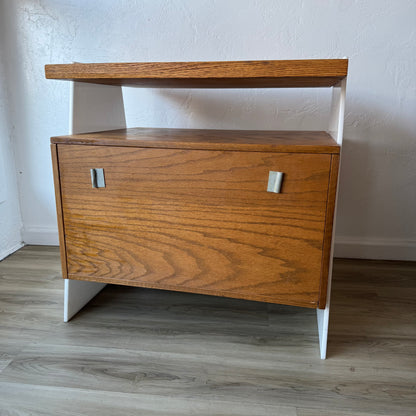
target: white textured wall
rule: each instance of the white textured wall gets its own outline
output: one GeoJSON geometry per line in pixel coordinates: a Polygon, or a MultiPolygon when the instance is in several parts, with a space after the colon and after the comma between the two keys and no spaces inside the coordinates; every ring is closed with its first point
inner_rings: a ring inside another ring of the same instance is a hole
{"type": "Polygon", "coordinates": [[[6,69],[5,63],[6,59],[6,34],[4,30],[2,7],[2,3],[0,3],[0,260],[10,254],[17,249],[21,247],[22,243],[21,229],[22,225],[19,203],[19,199],[11,132],[13,128],[12,118],[9,113],[10,108],[8,100],[10,90],[8,87],[6,69]]]}
{"type": "MultiPolygon", "coordinates": [[[[48,63],[140,61],[331,58],[350,57],[345,137],[337,228],[338,255],[353,256],[416,259],[416,224],[414,217],[416,202],[415,172],[416,90],[416,2],[412,0],[369,0],[365,1],[323,0],[308,1],[292,0],[165,0],[119,1],[65,0],[6,0],[6,29],[9,34],[9,53],[7,61],[13,93],[10,101],[18,168],[25,241],[35,243],[56,241],[55,211],[49,149],[49,136],[67,133],[68,117],[68,83],[44,80],[43,66],[48,63]]],[[[231,90],[223,91],[149,90],[135,89],[125,91],[128,126],[278,129],[325,129],[327,120],[321,113],[328,110],[329,90],[231,90]]]]}

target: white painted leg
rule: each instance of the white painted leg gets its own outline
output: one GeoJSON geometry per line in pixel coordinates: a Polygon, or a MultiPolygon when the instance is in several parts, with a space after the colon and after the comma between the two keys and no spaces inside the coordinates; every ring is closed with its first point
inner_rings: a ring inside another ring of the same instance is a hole
{"type": "Polygon", "coordinates": [[[328,334],[329,314],[329,306],[325,309],[317,309],[317,314],[318,328],[319,336],[320,356],[321,359],[326,359],[327,345],[328,334]]]}
{"type": "MultiPolygon", "coordinates": [[[[343,132],[345,106],[346,90],[346,78],[333,88],[333,90],[330,119],[328,132],[331,136],[342,148],[343,132]]],[[[337,202],[336,202],[335,207],[333,229],[328,277],[327,296],[326,306],[325,309],[317,309],[317,319],[319,336],[320,354],[321,359],[326,359],[329,323],[330,305],[330,300],[332,281],[333,258],[336,222],[336,218],[337,202]]],[[[337,190],[336,201],[337,200],[338,191],[337,190]]]]}
{"type": "Polygon", "coordinates": [[[317,309],[317,318],[319,338],[320,354],[320,359],[326,359],[327,351],[328,334],[329,324],[330,303],[330,299],[332,280],[333,256],[333,250],[334,244],[332,244],[330,262],[328,276],[327,299],[325,309],[317,309]]]}
{"type": "MultiPolygon", "coordinates": [[[[70,93],[70,124],[69,129],[71,134],[126,128],[126,124],[123,99],[121,86],[98,85],[76,82],[72,82],[70,93]]],[[[97,294],[106,286],[106,284],[94,282],[90,282],[65,279],[64,294],[64,322],[67,322],[93,298],[97,294]]]]}
{"type": "Polygon", "coordinates": [[[70,279],[65,279],[64,302],[64,322],[67,322],[78,312],[94,297],[107,285],[103,283],[72,280],[70,279]]]}
{"type": "MultiPolygon", "coordinates": [[[[331,291],[332,281],[333,257],[334,247],[334,233],[333,235],[331,248],[330,261],[328,275],[327,297],[325,309],[317,309],[317,318],[319,337],[320,355],[321,359],[326,359],[327,349],[328,334],[329,324],[330,302],[331,291]]],[[[334,229],[335,227],[335,218],[334,220],[334,229]]]]}

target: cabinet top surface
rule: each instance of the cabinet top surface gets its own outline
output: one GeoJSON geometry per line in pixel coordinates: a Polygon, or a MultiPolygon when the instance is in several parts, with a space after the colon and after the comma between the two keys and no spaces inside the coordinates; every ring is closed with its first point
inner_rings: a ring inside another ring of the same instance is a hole
{"type": "Polygon", "coordinates": [[[336,154],[340,153],[340,148],[327,132],[319,131],[270,131],[236,130],[183,129],[161,128],[131,128],[53,137],[50,143],[59,144],[80,144],[100,146],[188,149],[199,150],[220,150],[299,153],[323,153],[336,154]]]}
{"type": "Polygon", "coordinates": [[[309,60],[283,60],[204,62],[148,62],[126,63],[81,63],[46,65],[45,70],[46,78],[112,85],[121,85],[141,87],[174,88],[282,88],[305,87],[329,87],[335,85],[347,76],[348,64],[348,59],[313,59],[309,60]]]}

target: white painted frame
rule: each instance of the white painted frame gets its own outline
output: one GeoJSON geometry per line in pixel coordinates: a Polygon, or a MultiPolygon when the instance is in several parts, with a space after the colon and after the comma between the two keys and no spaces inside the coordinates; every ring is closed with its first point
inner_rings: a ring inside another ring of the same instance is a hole
{"type": "MultiPolygon", "coordinates": [[[[92,84],[77,82],[71,82],[70,91],[69,134],[73,134],[115,129],[126,128],[126,124],[123,99],[121,86],[116,86],[92,84]]],[[[74,279],[65,279],[64,286],[64,322],[67,322],[107,285],[106,284],[95,282],[72,280],[74,279]]]]}
{"type": "MultiPolygon", "coordinates": [[[[321,359],[326,359],[327,351],[330,305],[331,286],[332,280],[333,259],[335,234],[337,201],[338,191],[338,185],[337,190],[334,217],[330,258],[330,262],[328,272],[328,279],[326,305],[325,309],[317,309],[317,318],[319,338],[320,354],[321,359]]],[[[328,132],[335,141],[340,145],[342,151],[343,131],[346,93],[346,78],[333,87],[331,110],[328,132]]]]}

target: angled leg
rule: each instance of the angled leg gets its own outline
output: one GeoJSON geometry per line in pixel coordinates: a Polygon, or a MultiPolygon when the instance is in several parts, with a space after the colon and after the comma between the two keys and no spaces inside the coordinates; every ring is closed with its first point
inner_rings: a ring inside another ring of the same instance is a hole
{"type": "MultiPolygon", "coordinates": [[[[332,279],[333,257],[334,247],[336,215],[337,203],[335,203],[334,221],[333,226],[330,261],[328,272],[328,279],[326,305],[325,309],[317,309],[317,319],[319,336],[320,352],[321,359],[326,359],[329,323],[330,303],[330,299],[332,279]]],[[[337,143],[342,146],[345,103],[346,89],[346,78],[333,88],[330,122],[328,132],[337,143]]],[[[337,202],[337,195],[335,200],[337,202]]]]}
{"type": "MultiPolygon", "coordinates": [[[[72,82],[70,94],[70,134],[126,128],[123,98],[121,86],[113,86],[72,82]]],[[[100,283],[65,279],[64,308],[64,321],[67,322],[93,298],[97,294],[107,285],[100,283]]]]}

